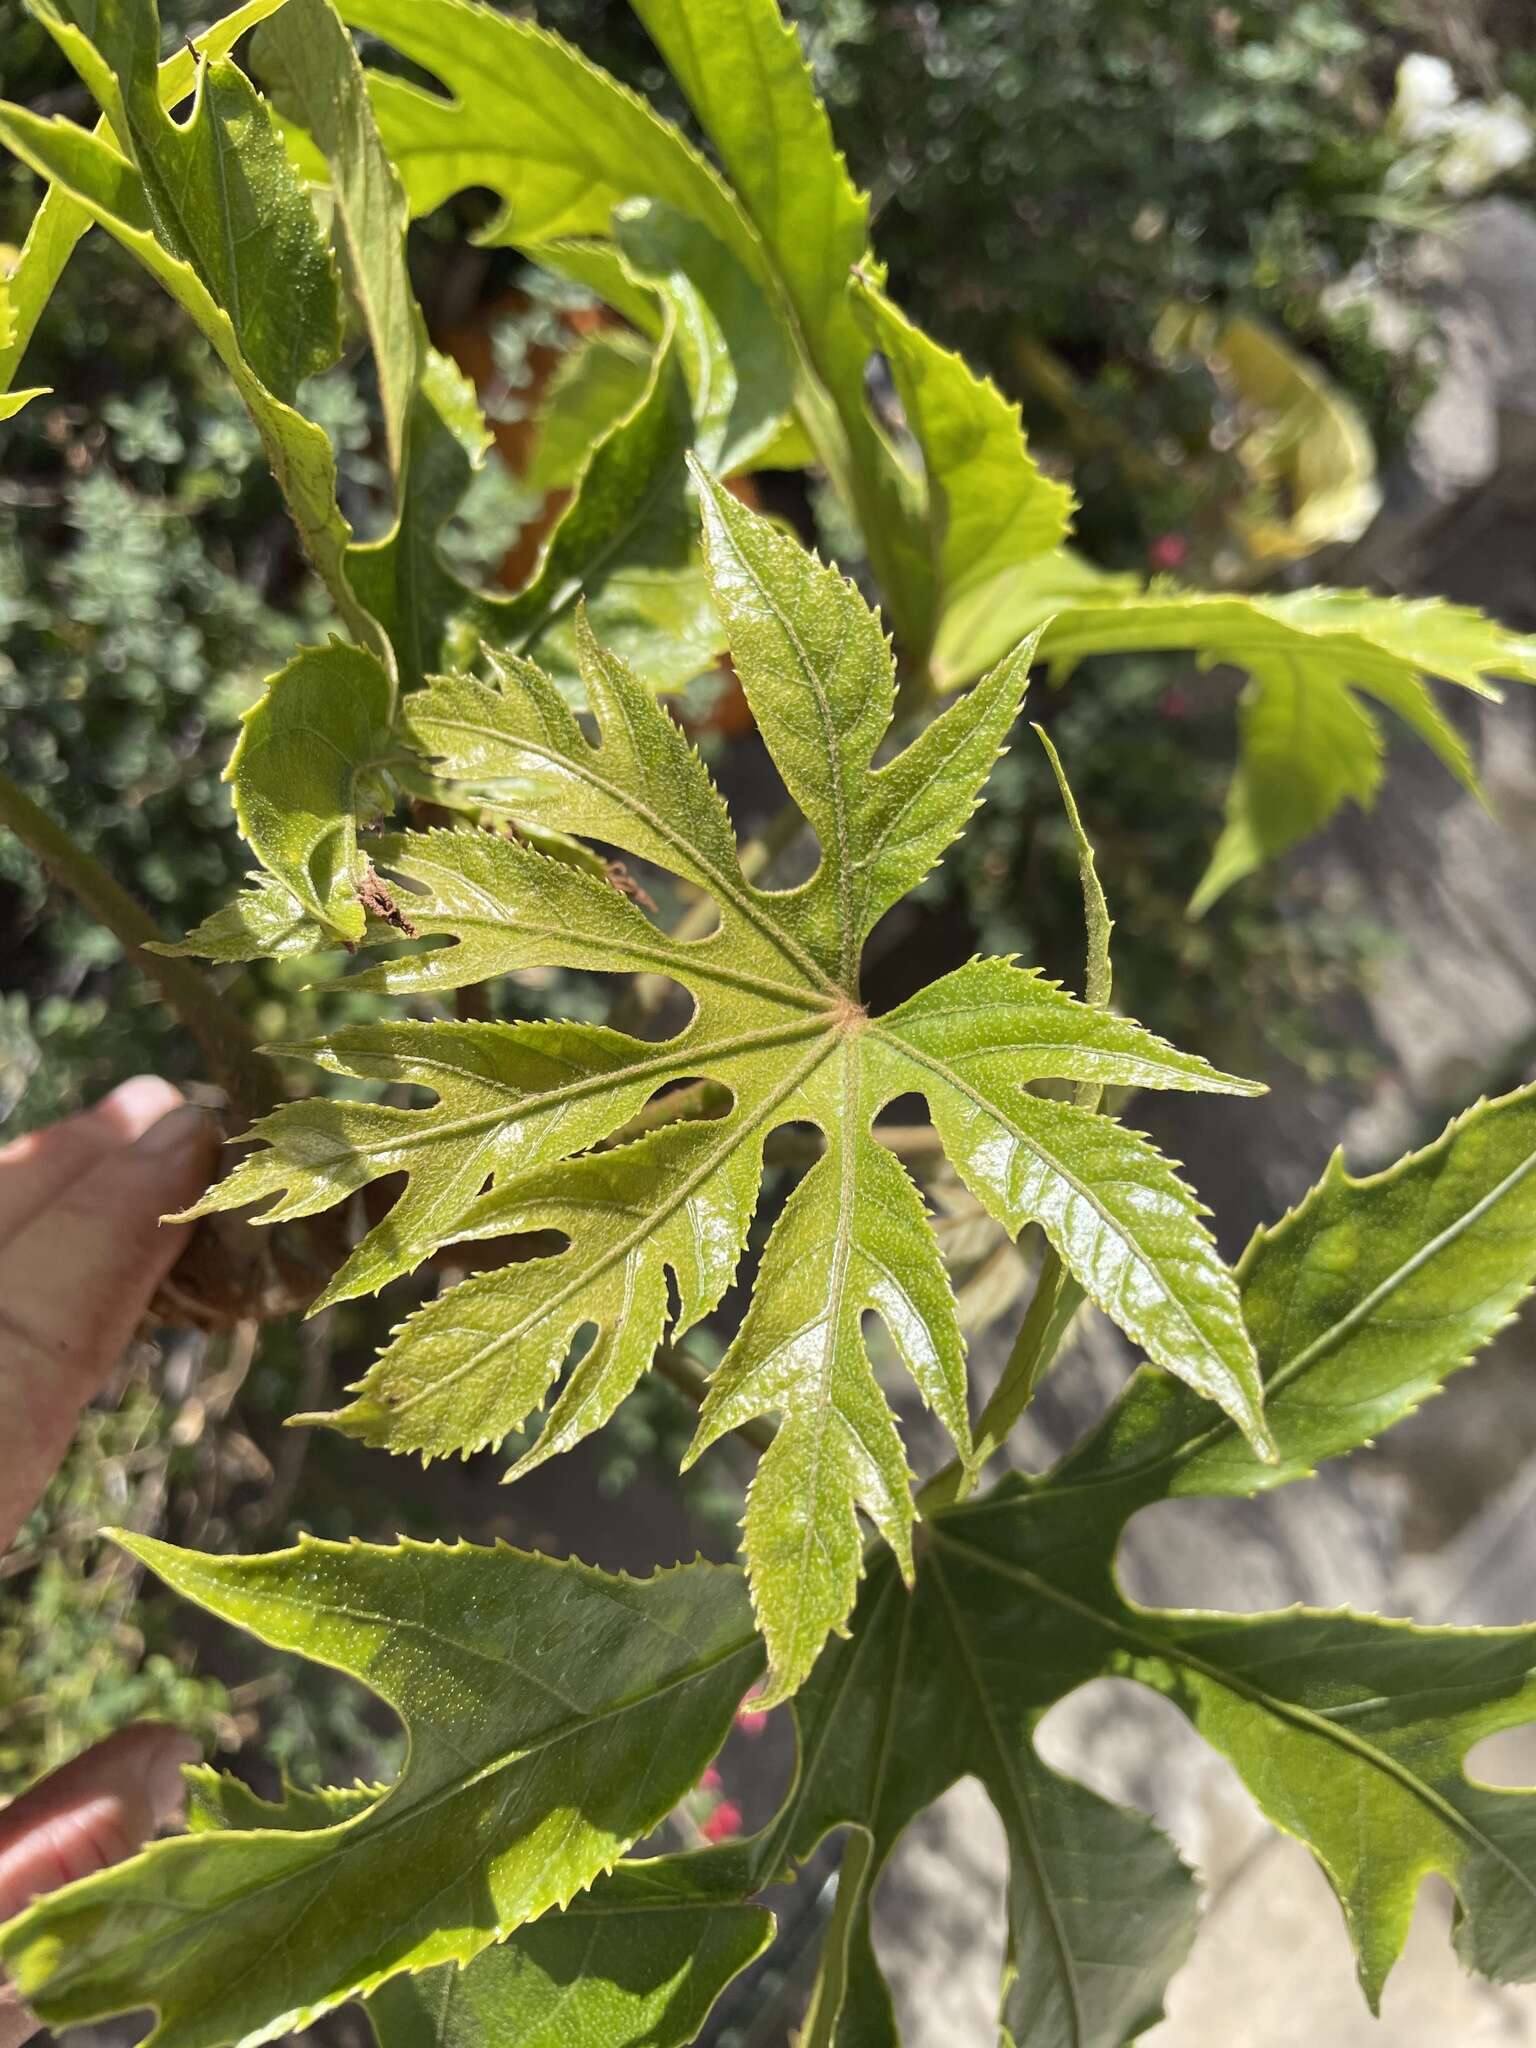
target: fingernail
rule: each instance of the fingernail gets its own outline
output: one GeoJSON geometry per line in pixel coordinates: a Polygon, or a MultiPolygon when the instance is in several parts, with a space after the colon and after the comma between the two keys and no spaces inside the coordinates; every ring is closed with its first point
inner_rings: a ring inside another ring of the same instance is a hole
{"type": "Polygon", "coordinates": [[[183,1767],[201,1759],[201,1746],[188,1736],[176,1733],[167,1736],[157,1748],[147,1768],[146,1787],[157,1822],[163,1823],[179,1817],[184,1808],[186,1789],[182,1773],[183,1767]]]}
{"type": "Polygon", "coordinates": [[[132,1149],[136,1155],[151,1158],[164,1158],[204,1145],[213,1129],[211,1113],[198,1105],[184,1104],[164,1115],[139,1137],[132,1149]]]}
{"type": "Polygon", "coordinates": [[[152,1074],[141,1074],[121,1083],[94,1106],[95,1113],[104,1114],[116,1123],[125,1126],[135,1136],[180,1105],[183,1099],[180,1090],[160,1077],[152,1074]]]}

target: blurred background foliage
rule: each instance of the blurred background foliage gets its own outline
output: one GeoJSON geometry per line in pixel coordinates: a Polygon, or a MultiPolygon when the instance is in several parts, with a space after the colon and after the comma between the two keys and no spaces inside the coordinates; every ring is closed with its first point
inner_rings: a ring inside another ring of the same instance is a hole
{"type": "MultiPolygon", "coordinates": [[[[852,169],[871,191],[896,298],[1023,401],[1035,449],[1074,484],[1084,546],[1104,564],[1251,583],[1284,568],[1249,542],[1295,512],[1295,476],[1253,429],[1235,355],[1222,355],[1219,322],[1257,321],[1353,460],[1389,459],[1434,383],[1438,338],[1426,317],[1379,338],[1361,279],[1393,280],[1415,235],[1473,189],[1529,192],[1536,176],[1512,140],[1536,91],[1536,56],[1520,53],[1520,5],[1442,9],[1429,0],[916,0],[792,0],[852,169]],[[1407,106],[1396,81],[1410,55],[1439,65],[1407,106]]],[[[0,763],[177,934],[229,896],[246,867],[219,772],[264,675],[328,624],[244,415],[201,340],[105,237],[90,236],[72,263],[28,355],[27,379],[55,390],[0,430],[0,763]]],[[[318,1405],[410,1304],[408,1287],[305,1326],[175,1342],[131,1359],[0,1575],[0,1795],[135,1714],[163,1714],[311,1780],[391,1740],[361,1695],[230,1643],[189,1640],[189,1618],[90,1540],[102,1522],[156,1527],[203,1547],[270,1547],[302,1524],[327,1535],[388,1535],[401,1491],[324,1433],[283,1433],[282,1415],[318,1405]]],[[[1355,985],[1385,941],[1366,913],[1306,899],[1306,878],[1254,878],[1197,924],[1184,907],[1216,833],[1233,747],[1231,687],[1169,656],[1094,662],[1037,702],[1069,767],[1118,916],[1117,997],[1179,1042],[1256,1073],[1289,1059],[1324,1077],[1356,1057],[1315,1025],[1321,999],[1355,985]]],[[[551,504],[528,472],[551,373],[593,346],[594,310],[504,252],[470,248],[468,202],[416,232],[418,281],[435,338],[474,370],[498,444],[449,537],[461,568],[515,582],[534,556],[551,504]]],[[[61,1115],[143,1068],[195,1081],[194,1053],[105,938],[0,837],[0,1113],[13,1133],[61,1115]]],[[[1073,850],[1042,757],[1017,739],[971,835],[882,933],[871,995],[898,951],[936,973],[975,950],[1018,953],[1075,982],[1082,944],[1073,850]]],[[[365,366],[344,363],[305,395],[336,441],[347,516],[364,536],[380,523],[373,396],[365,366]]],[[[647,1387],[603,1436],[592,1475],[609,1495],[674,1467],[683,1418],[666,1389],[647,1387]]],[[[685,118],[629,11],[590,0],[541,0],[538,17],[685,118]]],[[[362,1012],[363,999],[313,992],[324,971],[309,963],[253,969],[246,993],[261,1036],[294,1039],[362,1012]]],[[[0,93],[79,116],[84,98],[51,42],[11,0],[0,0],[0,93]]],[[[706,678],[679,707],[744,815],[751,810],[753,745],[730,687],[706,678]]],[[[767,476],[764,497],[856,571],[850,538],[803,479],[767,476]]],[[[737,1502],[728,1481],[705,1477],[690,1498],[695,1537],[728,1552],[737,1502]]],[[[465,1525],[453,1475],[408,1482],[414,1534],[465,1525]]],[[[0,263],[23,238],[37,190],[14,165],[0,172],[0,263]]],[[[168,47],[209,18],[203,0],[160,0],[168,47]]],[[[538,1006],[593,1012],[592,992],[541,989],[538,1006]]],[[[1000,1292],[989,1253],[977,1283],[994,1311],[1000,1292]]]]}

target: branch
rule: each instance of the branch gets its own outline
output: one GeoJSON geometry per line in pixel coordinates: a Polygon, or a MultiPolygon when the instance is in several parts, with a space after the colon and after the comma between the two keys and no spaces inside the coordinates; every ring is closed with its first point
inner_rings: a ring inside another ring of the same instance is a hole
{"type": "Polygon", "coordinates": [[[149,977],[199,1045],[212,1077],[226,1091],[235,1121],[242,1127],[269,1110],[278,1097],[273,1066],[262,1058],[242,1017],[195,967],[182,959],[160,957],[145,950],[165,937],[142,906],[7,776],[0,772],[0,819],[33,854],[54,882],[61,886],[119,941],[132,964],[149,977]]]}

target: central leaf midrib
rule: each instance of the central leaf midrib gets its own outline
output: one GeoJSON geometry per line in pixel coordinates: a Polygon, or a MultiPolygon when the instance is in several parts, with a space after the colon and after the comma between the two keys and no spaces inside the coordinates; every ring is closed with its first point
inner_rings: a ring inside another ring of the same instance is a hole
{"type": "MultiPolygon", "coordinates": [[[[781,984],[711,959],[702,950],[699,959],[679,960],[676,944],[659,932],[655,944],[580,931],[577,936],[581,945],[590,949],[629,955],[654,962],[655,970],[687,987],[689,978],[716,982],[801,1008],[826,1010],[832,989],[823,993],[795,984],[781,984]]],[[[572,942],[571,927],[539,925],[521,918],[443,912],[443,933],[456,938],[466,930],[484,930],[500,937],[510,931],[519,936],[572,942]]],[[[388,973],[392,967],[409,967],[413,960],[430,959],[430,955],[407,956],[368,973],[388,973]]],[[[353,986],[367,978],[359,975],[353,986]]]]}
{"type": "Polygon", "coordinates": [[[653,1234],[752,1133],[772,1118],[779,1105],[843,1042],[837,1032],[830,1031],[809,1058],[792,1071],[753,1112],[739,1121],[728,1118],[726,1135],[665,1202],[652,1209],[632,1231],[605,1248],[604,1253],[577,1272],[566,1283],[509,1330],[505,1330],[448,1373],[394,1403],[388,1413],[396,1419],[426,1399],[435,1399],[467,1376],[479,1371],[502,1350],[519,1342],[538,1323],[557,1313],[573,1296],[597,1280],[653,1234]]]}
{"type": "MultiPolygon", "coordinates": [[[[746,920],[789,962],[804,974],[821,997],[843,993],[793,937],[765,915],[752,892],[723,873],[713,860],[631,791],[599,774],[592,761],[571,757],[547,743],[484,726],[461,715],[437,718],[431,722],[503,746],[512,744],[564,773],[574,774],[620,808],[637,817],[677,853],[683,873],[691,869],[706,879],[706,886],[746,920]]],[[[493,782],[515,778],[493,775],[483,779],[493,782]]],[[[595,759],[601,749],[586,748],[595,759]]],[[[796,994],[804,1002],[807,990],[796,994]]]]}
{"type": "MultiPolygon", "coordinates": [[[[839,1204],[832,1266],[827,1285],[828,1312],[825,1323],[827,1335],[811,1433],[813,1448],[805,1495],[819,1506],[819,1485],[837,1357],[843,1334],[842,1306],[852,1254],[853,1216],[857,1179],[856,1139],[858,1112],[858,1038],[853,1036],[846,1041],[843,1080],[843,1112],[840,1133],[842,1157],[839,1163],[839,1204]]],[[[809,1561],[813,1546],[823,1539],[818,1513],[806,1516],[801,1549],[793,1638],[798,1645],[809,1577],[809,1561]]]]}
{"type": "Polygon", "coordinates": [[[1350,1730],[1297,1703],[1279,1700],[1253,1683],[1167,1640],[1141,1634],[1133,1627],[1069,1593],[1025,1567],[964,1543],[937,1523],[933,1527],[934,1543],[945,1544],[976,1566],[1024,1586],[1036,1596],[1091,1623],[1141,1655],[1183,1667],[1276,1719],[1331,1743],[1392,1780],[1447,1827],[1492,1858],[1536,1901],[1536,1881],[1450,1801],[1391,1755],[1350,1730]]]}

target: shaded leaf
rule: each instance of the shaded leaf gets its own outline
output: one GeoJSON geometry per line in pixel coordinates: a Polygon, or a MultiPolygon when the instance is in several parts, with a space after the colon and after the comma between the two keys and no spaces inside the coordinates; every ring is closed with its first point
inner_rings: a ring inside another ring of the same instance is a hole
{"type": "MultiPolygon", "coordinates": [[[[243,331],[194,265],[163,241],[136,167],[100,134],[93,135],[62,119],[43,120],[24,109],[0,103],[0,142],[118,240],[188,312],[223,361],[251,415],[308,555],[350,630],[365,643],[382,647],[382,637],[348,585],[344,563],[351,532],[337,507],[334,455],[324,430],[299,414],[264,382],[243,351],[243,331]]],[[[267,121],[265,109],[231,65],[206,66],[200,132],[206,151],[215,154],[240,147],[233,131],[267,121]]],[[[280,344],[289,370],[320,357],[335,341],[333,304],[322,333],[280,344]]],[[[271,200],[286,215],[296,202],[314,220],[302,188],[286,185],[287,160],[259,154],[271,176],[271,200]]],[[[56,210],[51,249],[56,256],[71,223],[56,210]]],[[[283,157],[275,136],[270,147],[283,157]]]]}
{"type": "Polygon", "coordinates": [[[203,2048],[267,2040],[403,1972],[464,1963],[525,1922],[581,1893],[697,1779],[762,1662],[739,1573],[695,1564],[638,1582],[501,1548],[335,1545],[311,1541],[265,1557],[205,1558],[136,1536],[127,1545],[177,1590],[262,1637],[364,1679],[401,1714],[412,1742],[402,1775],[373,1802],[323,1827],[198,1832],[154,1845],[126,1863],[36,1903],[10,1923],[0,1944],[11,1979],[54,2026],[151,2003],[159,2048],[203,2048]]]}
{"type": "Polygon", "coordinates": [[[1034,1753],[1032,1734],[1050,1706],[1096,1676],[1131,1677],[1165,1694],[1235,1766],[1270,1819],[1311,1846],[1343,1904],[1372,2002],[1402,1945],[1422,1877],[1437,1870],[1459,1893],[1458,1949],[1468,1965],[1508,1982],[1536,1977],[1536,1856],[1527,1793],[1488,1788],[1465,1775],[1465,1756],[1484,1735],[1536,1718],[1536,1629],[1428,1630],[1346,1614],[1227,1615],[1145,1611],[1124,1600],[1114,1580],[1114,1555],[1129,1517],[1161,1498],[1244,1495],[1294,1479],[1398,1422],[1503,1326],[1536,1278],[1536,1087],[1472,1109],[1431,1146],[1360,1182],[1336,1160],[1294,1213],[1257,1235],[1239,1270],[1280,1460],[1261,1464],[1230,1423],[1164,1375],[1140,1371],[1102,1425],[1047,1478],[1007,1480],[989,1499],[935,1516],[910,1596],[885,1560],[870,1571],[848,1641],[832,1646],[796,1700],[803,1772],[777,1823],[747,1847],[755,1882],[765,1882],[839,1825],[865,1830],[873,1848],[844,1867],[856,1895],[843,1948],[823,1961],[822,2041],[844,2048],[896,2039],[868,1936],[868,1891],[904,1827],[959,1776],[977,1776],[996,1805],[1010,1842],[1010,1969],[1004,1985],[1004,2028],[1033,2048],[1115,2048],[1150,2019],[1192,1933],[1192,1891],[1171,1850],[1147,1824],[1055,1776],[1034,1753]]]}
{"type": "Polygon", "coordinates": [[[380,2048],[568,2048],[573,2041],[600,2043],[602,2048],[682,2048],[694,2040],[722,1989],[767,1947],[774,1925],[769,1912],[695,1888],[705,1858],[624,1863],[572,1904],[481,1955],[463,1973],[449,1969],[394,1979],[366,2002],[380,2048]]]}
{"type": "MultiPolygon", "coordinates": [[[[600,2042],[604,2048],[686,2048],[724,1986],[762,1952],[773,1932],[772,1914],[739,1900],[730,1858],[708,1853],[622,1863],[579,1897],[482,1953],[463,1969],[454,1965],[389,1979],[364,2004],[381,2048],[564,2048],[573,2038],[600,2042]]],[[[303,1830],[326,1827],[365,1809],[387,1788],[371,1786],[302,1790],[286,1784],[280,1802],[262,1801],[238,1780],[199,1766],[188,1771],[190,1831],[224,1828],[303,1830]]]]}
{"type": "Polygon", "coordinates": [[[438,534],[456,509],[490,441],[473,389],[452,363],[432,350],[410,285],[405,250],[408,210],[405,193],[376,131],[362,67],[329,0],[290,0],[259,35],[255,52],[262,72],[323,157],[330,179],[337,239],[376,365],[395,506],[394,526],[381,539],[348,549],[347,571],[360,598],[391,638],[405,687],[413,687],[442,662],[449,628],[469,595],[440,557],[438,534]]]}
{"type": "Polygon", "coordinates": [[[493,650],[534,656],[555,674],[574,683],[579,671],[574,626],[577,604],[586,603],[596,629],[626,658],[644,662],[654,687],[676,687],[710,666],[721,642],[698,555],[697,524],[684,462],[695,431],[687,386],[669,341],[659,350],[640,404],[594,447],[528,586],[514,598],[477,597],[467,611],[470,622],[493,650]]]}
{"type": "MultiPolygon", "coordinates": [[[[9,275],[0,280],[0,391],[8,391],[42,313],[77,243],[93,221],[89,211],[56,184],[49,185],[9,275]]],[[[244,0],[244,4],[202,32],[198,50],[206,57],[226,57],[245,33],[288,0],[244,0]]],[[[158,82],[162,104],[171,110],[197,83],[197,58],[184,44],[161,64],[158,82]]],[[[107,131],[103,116],[97,134],[107,131]]]]}

